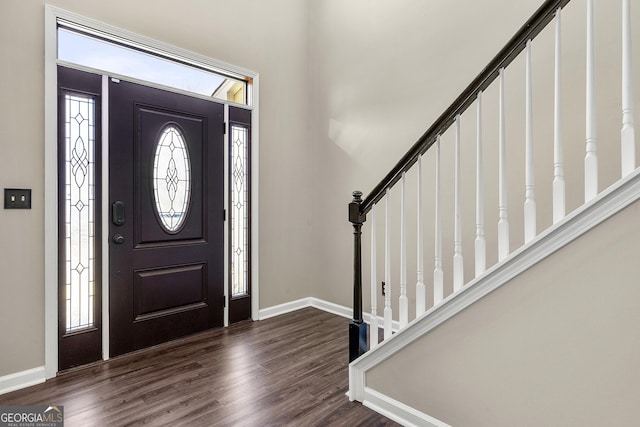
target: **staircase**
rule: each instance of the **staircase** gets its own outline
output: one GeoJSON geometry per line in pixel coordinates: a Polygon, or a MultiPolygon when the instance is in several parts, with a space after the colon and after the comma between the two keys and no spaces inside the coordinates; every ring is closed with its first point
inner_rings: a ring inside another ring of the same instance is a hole
{"type": "Polygon", "coordinates": [[[633,419],[633,404],[640,396],[633,373],[622,374],[640,352],[640,343],[633,333],[620,332],[639,325],[632,302],[639,296],[633,285],[640,273],[632,256],[640,247],[634,214],[640,209],[640,172],[636,168],[634,124],[633,61],[630,0],[615,1],[621,18],[612,29],[596,26],[594,0],[546,0],[488,65],[366,197],[355,191],[348,217],[354,228],[354,318],[350,325],[350,397],[406,425],[608,425],[633,419]],[[599,52],[597,35],[613,32],[620,34],[615,67],[609,59],[611,52],[599,52]],[[577,74],[574,58],[565,59],[564,51],[574,55],[579,44],[584,55],[583,68],[577,74]],[[583,26],[579,41],[572,38],[575,24],[583,26]],[[370,298],[370,313],[363,313],[364,297],[370,298]],[[536,64],[552,64],[552,70],[537,70],[536,64]],[[535,104],[537,99],[552,99],[548,105],[535,104]],[[383,343],[378,343],[378,328],[383,329],[383,343]],[[433,265],[433,274],[425,274],[425,265],[433,265]],[[569,28],[562,27],[564,17],[569,15],[569,28]],[[377,299],[383,289],[384,301],[377,299]]]}

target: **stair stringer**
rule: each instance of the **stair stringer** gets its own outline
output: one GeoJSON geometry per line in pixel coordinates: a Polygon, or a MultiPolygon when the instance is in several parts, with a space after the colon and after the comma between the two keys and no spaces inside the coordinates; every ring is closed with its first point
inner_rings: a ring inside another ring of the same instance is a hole
{"type": "MultiPolygon", "coordinates": [[[[438,326],[536,264],[586,233],[601,223],[640,199],[640,168],[600,193],[597,197],[569,214],[564,219],[540,234],[533,240],[514,252],[500,263],[492,267],[470,282],[460,290],[450,295],[439,305],[430,309],[391,337],[353,362],[349,366],[349,398],[374,408],[379,405],[369,402],[372,390],[366,388],[366,378],[367,372],[438,326]]],[[[386,416],[394,418],[387,407],[386,416]]],[[[404,412],[400,407],[398,412],[404,412]]]]}

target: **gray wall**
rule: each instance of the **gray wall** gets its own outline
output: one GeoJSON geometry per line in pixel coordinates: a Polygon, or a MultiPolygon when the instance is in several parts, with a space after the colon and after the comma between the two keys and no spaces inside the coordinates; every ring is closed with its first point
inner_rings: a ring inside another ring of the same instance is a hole
{"type": "Polygon", "coordinates": [[[640,398],[640,372],[636,367],[640,354],[640,314],[638,310],[640,266],[637,259],[640,248],[640,203],[637,202],[516,278],[413,343],[406,349],[371,370],[366,385],[453,426],[623,426],[638,425],[637,404],[640,398]]]}
{"type": "MultiPolygon", "coordinates": [[[[311,181],[306,169],[312,161],[308,128],[308,10],[306,2],[297,0],[255,1],[225,1],[195,0],[186,2],[148,0],[136,1],[115,0],[108,1],[52,0],[52,5],[233,64],[259,72],[261,77],[260,168],[260,279],[262,308],[306,297],[311,293],[309,274],[311,263],[310,222],[308,218],[311,181]]],[[[33,208],[29,211],[0,211],[0,229],[3,235],[0,262],[0,334],[4,343],[0,355],[0,376],[44,365],[44,103],[44,0],[3,0],[0,4],[0,15],[6,19],[0,30],[0,53],[3,65],[0,69],[0,90],[4,101],[0,107],[0,139],[3,152],[0,156],[0,188],[33,188],[33,208]]]]}
{"type": "MultiPolygon", "coordinates": [[[[322,263],[332,268],[322,270],[322,285],[313,289],[315,296],[347,306],[351,306],[352,248],[351,227],[347,221],[346,208],[353,190],[360,190],[367,194],[481,70],[540,4],[540,0],[512,1],[433,1],[409,0],[372,2],[367,0],[318,0],[310,2],[311,12],[311,125],[314,142],[314,156],[320,166],[317,171],[318,192],[322,201],[314,212],[314,241],[323,248],[322,263]],[[500,13],[501,20],[476,19],[481,15],[488,16],[500,13]]],[[[412,201],[409,210],[411,224],[415,224],[414,187],[407,189],[412,201]]],[[[396,245],[393,252],[394,284],[399,274],[396,245]]],[[[425,228],[429,234],[433,223],[430,210],[425,215],[425,228]]],[[[425,165],[425,174],[432,183],[433,165],[425,165]]],[[[364,247],[368,248],[369,226],[364,225],[364,247]]],[[[399,196],[394,193],[396,220],[399,212],[399,196]]],[[[425,200],[430,200],[432,188],[431,184],[425,191],[425,200]]],[[[465,175],[473,176],[474,166],[465,169],[465,175]]],[[[432,260],[434,255],[427,252],[424,259],[432,260]]],[[[368,284],[368,267],[363,280],[368,284]]],[[[399,231],[400,225],[394,222],[393,229],[399,231]]],[[[415,240],[410,240],[410,248],[415,248],[415,240]]],[[[415,272],[414,264],[410,264],[409,271],[415,272]]],[[[365,302],[370,299],[365,288],[365,302]]]]}

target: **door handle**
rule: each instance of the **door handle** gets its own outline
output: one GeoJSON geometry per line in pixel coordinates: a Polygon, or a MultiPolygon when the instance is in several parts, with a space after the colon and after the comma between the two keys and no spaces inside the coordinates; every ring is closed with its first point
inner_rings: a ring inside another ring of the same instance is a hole
{"type": "Polygon", "coordinates": [[[115,234],[112,239],[115,244],[120,244],[124,243],[125,239],[123,235],[119,234],[115,234]]]}
{"type": "Polygon", "coordinates": [[[126,216],[125,207],[124,203],[121,201],[117,201],[112,204],[112,223],[117,226],[121,226],[125,224],[126,220],[126,216]]]}

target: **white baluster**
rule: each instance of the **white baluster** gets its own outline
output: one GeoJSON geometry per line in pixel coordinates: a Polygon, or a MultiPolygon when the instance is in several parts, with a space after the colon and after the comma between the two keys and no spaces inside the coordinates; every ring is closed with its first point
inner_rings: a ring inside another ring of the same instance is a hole
{"type": "Polygon", "coordinates": [[[632,64],[631,33],[631,25],[630,0],[623,0],[622,3],[622,118],[621,141],[622,175],[623,177],[632,172],[635,168],[635,141],[633,95],[632,64]]]}
{"type": "Polygon", "coordinates": [[[391,221],[391,217],[390,213],[391,209],[391,203],[390,190],[386,189],[386,213],[385,236],[385,306],[383,316],[384,314],[384,339],[389,339],[392,335],[392,319],[391,296],[391,277],[390,254],[390,241],[391,221]]]}
{"type": "Polygon", "coordinates": [[[371,305],[371,311],[369,339],[370,347],[372,349],[376,347],[378,343],[378,332],[377,301],[377,263],[376,248],[377,244],[376,205],[373,205],[371,212],[370,225],[371,223],[371,305]]]}
{"type": "Polygon", "coordinates": [[[399,325],[402,330],[408,323],[408,309],[407,286],[407,271],[406,248],[406,217],[405,213],[406,197],[405,191],[406,187],[406,173],[403,171],[401,179],[401,239],[400,262],[400,286],[399,309],[399,325]]]}
{"type": "Polygon", "coordinates": [[[482,91],[477,94],[477,130],[476,189],[476,227],[475,250],[475,273],[476,277],[483,273],[486,268],[486,244],[484,230],[484,204],[483,189],[482,134],[482,91]]]}
{"type": "Polygon", "coordinates": [[[534,190],[534,163],[533,140],[533,120],[532,97],[531,46],[531,40],[528,40],[526,44],[525,58],[526,58],[525,72],[526,88],[525,92],[526,126],[526,131],[525,142],[526,146],[525,153],[525,192],[524,215],[524,242],[527,243],[535,238],[536,232],[536,204],[534,190]]]}
{"type": "Polygon", "coordinates": [[[454,197],[455,201],[454,214],[454,245],[453,268],[453,286],[454,292],[462,289],[464,282],[464,271],[462,249],[462,240],[461,201],[460,180],[461,176],[460,159],[460,114],[455,117],[455,167],[454,165],[455,182],[454,197]]]}
{"type": "Polygon", "coordinates": [[[444,286],[442,262],[442,240],[441,217],[441,209],[440,156],[440,135],[438,135],[436,140],[435,151],[436,158],[435,179],[435,183],[436,187],[435,192],[435,248],[434,271],[433,275],[434,281],[434,306],[438,304],[443,300],[444,286]]]}
{"type": "Polygon", "coordinates": [[[507,195],[506,155],[505,126],[504,80],[504,68],[499,69],[499,211],[498,234],[498,260],[501,261],[509,255],[509,223],[508,218],[507,195]]]}
{"type": "Polygon", "coordinates": [[[594,23],[593,0],[587,0],[587,4],[586,65],[586,145],[585,168],[585,202],[594,198],[598,192],[598,160],[596,150],[597,146],[596,135],[596,119],[595,78],[595,58],[594,35],[594,23]]]}
{"type": "Polygon", "coordinates": [[[426,291],[424,281],[423,239],[422,208],[422,155],[419,155],[417,163],[417,216],[417,273],[416,296],[416,318],[425,312],[425,307],[426,291]]]}
{"type": "Polygon", "coordinates": [[[561,91],[561,7],[556,10],[555,27],[555,67],[554,90],[554,166],[553,193],[553,223],[555,224],[564,218],[565,214],[565,184],[563,158],[562,129],[562,114],[561,91]]]}

